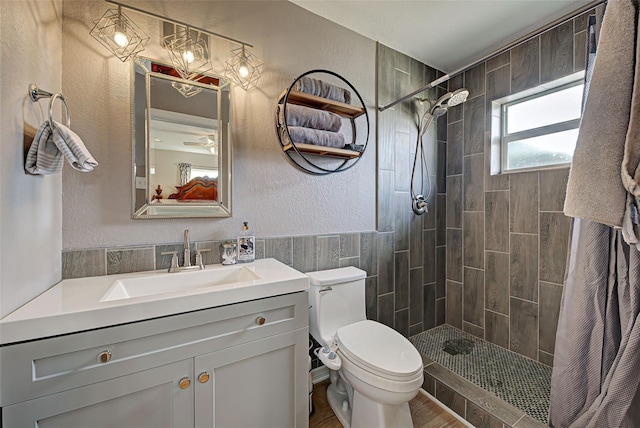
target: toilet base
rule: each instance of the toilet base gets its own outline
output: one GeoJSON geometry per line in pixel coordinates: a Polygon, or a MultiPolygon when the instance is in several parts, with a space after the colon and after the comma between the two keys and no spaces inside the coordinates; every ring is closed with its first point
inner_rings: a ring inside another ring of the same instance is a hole
{"type": "Polygon", "coordinates": [[[344,428],[350,428],[351,416],[351,410],[350,405],[348,402],[347,394],[344,392],[339,392],[334,384],[330,384],[327,389],[327,400],[334,413],[344,428]]]}
{"type": "Polygon", "coordinates": [[[327,389],[327,400],[334,413],[344,428],[366,428],[377,427],[382,428],[386,427],[395,428],[413,428],[413,423],[408,402],[391,405],[374,401],[352,388],[338,371],[331,370],[331,383],[327,389]]]}
{"type": "Polygon", "coordinates": [[[373,401],[356,390],[354,391],[352,415],[350,428],[390,427],[399,428],[413,428],[413,423],[408,402],[406,402],[396,405],[388,405],[373,401]]]}

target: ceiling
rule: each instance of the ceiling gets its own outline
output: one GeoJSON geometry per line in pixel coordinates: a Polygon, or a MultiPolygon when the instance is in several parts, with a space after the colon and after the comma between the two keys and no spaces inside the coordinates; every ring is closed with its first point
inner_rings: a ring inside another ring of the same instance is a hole
{"type": "Polygon", "coordinates": [[[210,146],[217,138],[217,120],[192,115],[186,115],[171,111],[163,110],[152,108],[151,111],[149,125],[149,140],[151,149],[176,151],[211,155],[210,146]]]}
{"type": "Polygon", "coordinates": [[[387,0],[380,1],[361,0],[289,0],[306,9],[440,70],[449,73],[472,63],[497,49],[590,2],[589,0],[387,0]]]}

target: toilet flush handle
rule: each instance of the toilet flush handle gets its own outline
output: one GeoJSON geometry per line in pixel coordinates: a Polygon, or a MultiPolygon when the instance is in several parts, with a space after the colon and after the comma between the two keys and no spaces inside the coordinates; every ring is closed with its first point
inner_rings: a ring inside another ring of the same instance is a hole
{"type": "Polygon", "coordinates": [[[324,292],[332,291],[332,287],[328,286],[324,288],[323,288],[318,292],[321,293],[326,293],[324,292]]]}

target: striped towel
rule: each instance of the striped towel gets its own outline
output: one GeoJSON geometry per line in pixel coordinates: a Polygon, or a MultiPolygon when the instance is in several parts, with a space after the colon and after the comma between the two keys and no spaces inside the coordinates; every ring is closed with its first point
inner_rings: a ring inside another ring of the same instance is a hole
{"type": "Polygon", "coordinates": [[[44,175],[48,175],[57,173],[61,171],[63,166],[63,156],[66,157],[70,165],[75,169],[82,172],[91,172],[98,165],[97,161],[93,158],[78,135],[62,124],[54,122],[53,130],[48,121],[44,122],[33,141],[26,157],[25,168],[30,174],[44,175]]]}

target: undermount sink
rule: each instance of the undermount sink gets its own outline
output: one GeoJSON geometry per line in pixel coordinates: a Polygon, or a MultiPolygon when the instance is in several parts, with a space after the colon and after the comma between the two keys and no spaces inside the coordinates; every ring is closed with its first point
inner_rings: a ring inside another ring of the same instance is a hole
{"type": "Polygon", "coordinates": [[[117,279],[100,300],[100,302],[106,302],[131,298],[177,292],[187,292],[215,286],[232,286],[248,284],[261,279],[253,270],[246,266],[226,266],[210,269],[158,274],[134,278],[117,279]]]}

